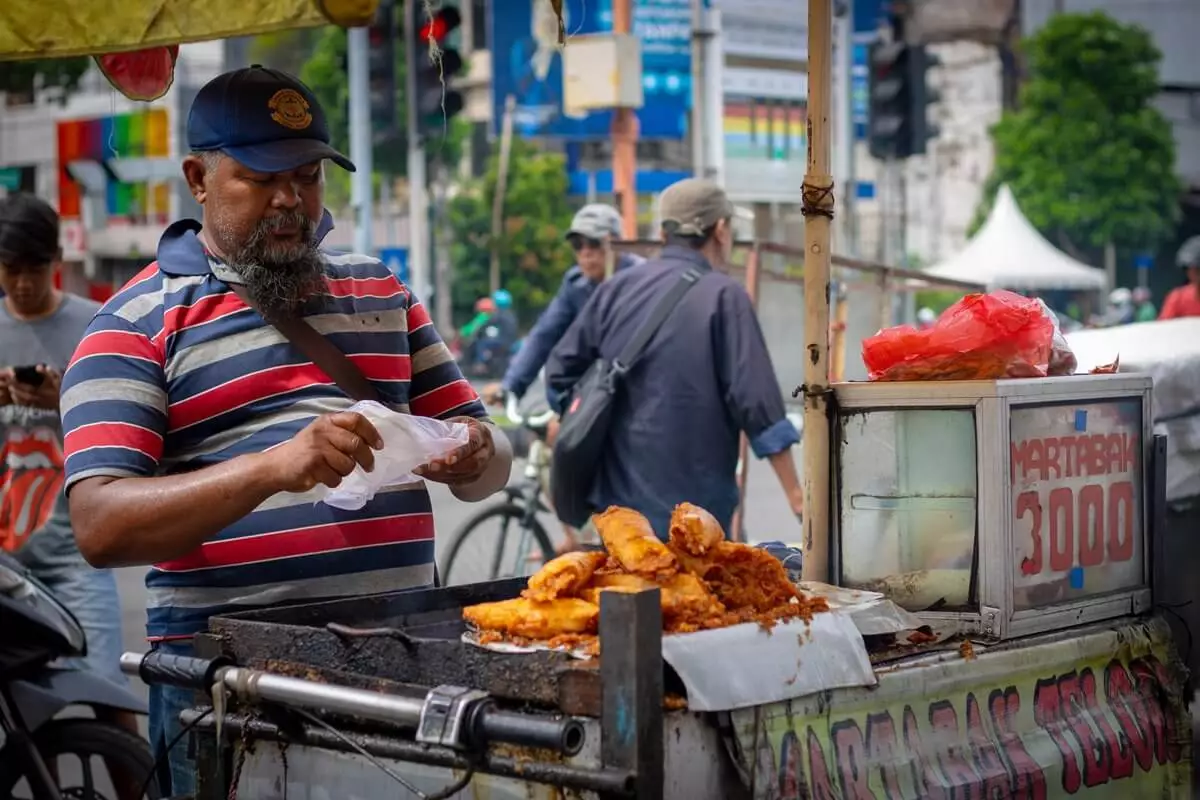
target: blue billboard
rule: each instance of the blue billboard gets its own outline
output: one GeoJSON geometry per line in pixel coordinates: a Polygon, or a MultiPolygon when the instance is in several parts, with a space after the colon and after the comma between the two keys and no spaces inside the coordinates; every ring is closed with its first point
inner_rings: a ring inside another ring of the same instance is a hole
{"type": "MultiPolygon", "coordinates": [[[[490,3],[490,45],[493,61],[494,130],[499,130],[508,94],[515,98],[514,133],[521,137],[553,137],[571,140],[606,139],[610,136],[612,111],[601,111],[574,118],[564,116],[562,100],[562,57],[557,43],[558,27],[551,3],[541,0],[511,0],[490,3]]],[[[642,42],[644,105],[638,112],[641,139],[680,139],[686,137],[688,112],[691,105],[691,12],[689,0],[638,0],[634,5],[633,30],[642,42]]],[[[612,32],[613,0],[563,0],[563,12],[568,38],[577,35],[612,32]]]]}

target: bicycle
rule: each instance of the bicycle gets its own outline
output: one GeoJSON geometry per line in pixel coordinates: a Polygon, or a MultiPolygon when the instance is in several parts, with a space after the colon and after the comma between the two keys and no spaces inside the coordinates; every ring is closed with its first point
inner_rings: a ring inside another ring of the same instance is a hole
{"type": "Polygon", "coordinates": [[[506,487],[503,500],[485,507],[465,522],[452,537],[442,573],[446,585],[470,583],[531,574],[555,556],[555,549],[538,517],[539,513],[551,513],[544,499],[545,479],[551,459],[551,448],[546,442],[546,433],[555,415],[553,409],[527,415],[521,413],[517,399],[511,393],[506,399],[506,414],[511,421],[533,434],[534,439],[530,446],[522,479],[519,483],[506,487]],[[465,551],[468,540],[485,552],[489,543],[495,543],[486,575],[470,575],[470,569],[485,562],[465,551]],[[490,525],[494,520],[500,523],[499,537],[491,541],[490,525]],[[505,550],[510,543],[516,544],[512,559],[505,559],[505,550]],[[518,527],[515,541],[510,542],[509,526],[514,523],[518,527]],[[511,563],[512,569],[503,569],[511,563]]]}

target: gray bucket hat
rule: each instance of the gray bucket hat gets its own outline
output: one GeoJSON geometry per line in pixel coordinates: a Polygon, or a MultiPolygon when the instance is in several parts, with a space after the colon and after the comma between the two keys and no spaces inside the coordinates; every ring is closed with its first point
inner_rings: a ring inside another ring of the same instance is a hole
{"type": "Polygon", "coordinates": [[[662,226],[667,232],[685,236],[701,236],[719,220],[732,218],[735,213],[735,208],[721,187],[709,180],[688,178],[671,185],[660,196],[660,216],[662,226]]]}
{"type": "Polygon", "coordinates": [[[614,238],[621,238],[621,218],[617,210],[610,206],[603,204],[588,204],[576,213],[566,234],[567,238],[573,235],[581,236],[589,239],[600,240],[608,236],[614,238]]]}

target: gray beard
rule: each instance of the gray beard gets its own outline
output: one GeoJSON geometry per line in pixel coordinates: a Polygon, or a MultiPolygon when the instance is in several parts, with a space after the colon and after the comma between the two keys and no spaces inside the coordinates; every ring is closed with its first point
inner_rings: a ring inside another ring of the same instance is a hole
{"type": "Polygon", "coordinates": [[[312,223],[297,211],[271,220],[264,220],[241,247],[229,259],[229,264],[242,278],[248,295],[261,314],[268,320],[280,320],[302,317],[306,311],[320,307],[328,297],[325,262],[312,237],[312,223]],[[271,247],[270,233],[277,228],[296,225],[302,228],[301,244],[271,247]]]}

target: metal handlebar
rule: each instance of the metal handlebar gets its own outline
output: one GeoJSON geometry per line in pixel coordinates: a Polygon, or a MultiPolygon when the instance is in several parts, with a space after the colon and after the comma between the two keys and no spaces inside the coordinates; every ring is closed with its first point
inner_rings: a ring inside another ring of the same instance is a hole
{"type": "Polygon", "coordinates": [[[553,409],[548,409],[544,412],[526,417],[519,410],[519,398],[510,392],[505,397],[505,413],[508,419],[516,424],[536,429],[544,428],[553,420],[556,415],[553,409]]]}
{"type": "Polygon", "coordinates": [[[555,718],[497,710],[487,693],[450,686],[437,687],[421,696],[389,694],[303,680],[235,666],[227,658],[205,659],[153,651],[147,654],[125,653],[120,658],[120,670],[149,684],[163,683],[203,691],[227,690],[243,701],[266,701],[313,711],[331,712],[415,729],[417,741],[459,748],[478,747],[494,742],[551,749],[569,756],[579,752],[586,736],[581,722],[571,718],[555,718]]]}

